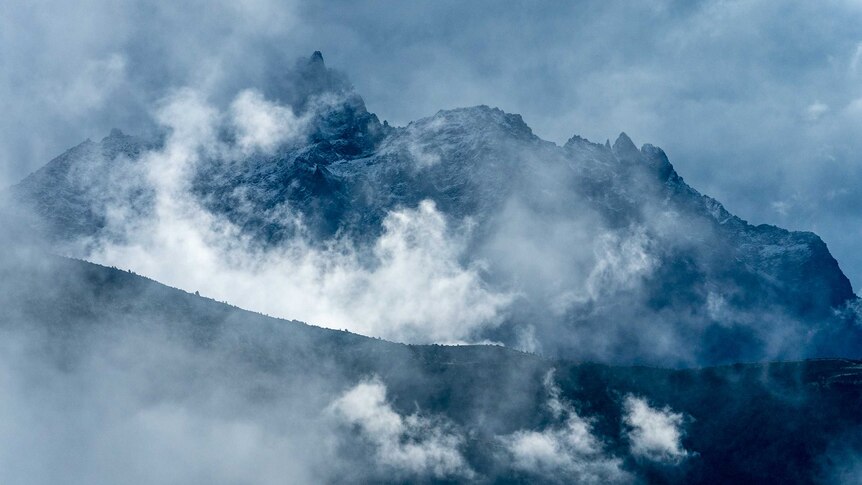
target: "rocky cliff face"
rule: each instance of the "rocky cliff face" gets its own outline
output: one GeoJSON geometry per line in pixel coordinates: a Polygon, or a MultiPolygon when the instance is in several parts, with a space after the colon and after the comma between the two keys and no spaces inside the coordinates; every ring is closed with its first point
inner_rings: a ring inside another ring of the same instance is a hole
{"type": "MultiPolygon", "coordinates": [[[[304,122],[302,135],[267,151],[207,153],[194,167],[187,186],[190,196],[212,216],[228,221],[242,235],[269,249],[302,237],[311,245],[348,240],[357,248],[371,245],[385,230],[384,221],[391,212],[430,200],[446,220],[450,236],[467,241],[461,264],[480,267],[484,286],[512,299],[493,325],[480,326],[473,336],[557,356],[627,362],[686,364],[829,355],[856,356],[862,347],[856,315],[846,308],[857,300],[848,281],[821,239],[813,233],[792,232],[768,225],[753,226],[726,211],[721,204],[686,185],[661,149],[647,144],[640,149],[623,133],[614,143],[596,144],[574,135],[563,147],[537,138],[519,116],[484,106],[443,111],[403,127],[391,127],[370,113],[343,75],[326,68],[318,52],[278,79],[264,95],[291,109],[304,122]]],[[[57,242],[124,237],[115,221],[135,219],[152,211],[155,196],[148,177],[139,176],[147,153],[164,149],[165,140],[142,140],[116,131],[98,143],[87,141],[62,155],[11,189],[15,197],[35,209],[57,242]]],[[[229,145],[235,136],[227,129],[222,141],[229,145]]]]}

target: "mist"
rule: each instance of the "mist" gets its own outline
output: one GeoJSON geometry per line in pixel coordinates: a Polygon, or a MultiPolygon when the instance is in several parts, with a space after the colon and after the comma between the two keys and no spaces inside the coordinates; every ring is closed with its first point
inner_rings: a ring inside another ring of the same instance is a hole
{"type": "Polygon", "coordinates": [[[414,350],[395,344],[258,316],[151,282],[128,272],[37,254],[19,255],[0,261],[3,285],[0,356],[0,478],[5,483],[285,483],[352,483],[450,480],[486,483],[515,472],[551,482],[558,471],[573,471],[586,479],[630,483],[637,472],[602,444],[611,438],[599,436],[563,396],[551,370],[535,376],[532,364],[506,358],[490,364],[504,385],[462,386],[446,379],[435,384],[450,386],[455,400],[467,398],[462,407],[444,406],[433,390],[435,373],[413,358],[414,350]],[[551,420],[544,426],[536,426],[530,389],[540,389],[536,403],[551,420]],[[556,441],[550,463],[534,442],[542,435],[556,441]],[[482,395],[490,392],[512,395],[496,412],[482,395]]]}
{"type": "Polygon", "coordinates": [[[546,360],[495,346],[408,346],[266,317],[161,285],[130,272],[47,255],[29,233],[2,235],[5,251],[0,261],[0,429],[0,478],[5,483],[237,483],[337,483],[459,481],[487,483],[505,479],[558,483],[563,475],[588,483],[637,483],[654,480],[683,481],[722,466],[717,473],[762,473],[780,461],[791,475],[835,480],[853,475],[857,448],[848,433],[857,418],[853,388],[841,385],[856,378],[851,366],[823,373],[837,361],[751,366],[729,366],[693,371],[669,371],[645,367],[624,368],[546,360]],[[736,438],[769,435],[774,445],[750,448],[750,458],[728,469],[725,454],[736,438]],[[810,449],[810,461],[786,464],[786,453],[810,449]],[[827,381],[809,381],[822,372],[827,381]]]}
{"type": "Polygon", "coordinates": [[[0,0],[0,305],[0,483],[298,483],[441,482],[644,483],[768,477],[773,472],[802,481],[850,484],[859,473],[858,365],[842,360],[699,369],[716,363],[860,356],[862,304],[848,284],[862,285],[860,161],[862,116],[862,5],[852,0],[824,5],[657,0],[641,3],[582,1],[567,5],[446,1],[432,4],[271,1],[170,4],[0,0]],[[745,221],[816,232],[823,237],[748,226],[745,221]]]}

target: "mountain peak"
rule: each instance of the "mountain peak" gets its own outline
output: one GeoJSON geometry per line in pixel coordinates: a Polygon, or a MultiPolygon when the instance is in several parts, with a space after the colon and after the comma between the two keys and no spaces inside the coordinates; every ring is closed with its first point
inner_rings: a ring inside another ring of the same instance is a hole
{"type": "Polygon", "coordinates": [[[421,127],[431,132],[451,132],[455,130],[475,135],[489,132],[504,133],[508,136],[514,136],[520,139],[531,139],[535,138],[531,128],[525,123],[521,115],[508,113],[498,108],[485,105],[478,105],[469,107],[441,110],[430,117],[421,119],[411,124],[415,127],[421,127]]]}
{"type": "MultiPolygon", "coordinates": [[[[598,143],[591,142],[590,140],[581,136],[575,134],[565,143],[564,147],[568,148],[572,148],[601,149],[605,148],[605,145],[598,143]]],[[[609,143],[608,146],[609,149],[609,143]]]]}
{"type": "Polygon", "coordinates": [[[614,143],[612,149],[615,155],[621,160],[630,160],[638,157],[640,153],[636,146],[626,133],[622,132],[614,143]]]}
{"type": "Polygon", "coordinates": [[[314,51],[311,56],[297,59],[294,64],[286,69],[277,69],[270,73],[268,81],[264,85],[265,96],[291,106],[296,111],[301,112],[305,110],[310,100],[324,94],[345,95],[353,92],[353,88],[346,75],[339,71],[326,67],[321,51],[314,51]]]}
{"type": "Polygon", "coordinates": [[[644,144],[640,151],[646,161],[658,174],[660,180],[665,181],[671,179],[682,181],[681,177],[677,174],[664,151],[660,148],[650,144],[644,144]]]}

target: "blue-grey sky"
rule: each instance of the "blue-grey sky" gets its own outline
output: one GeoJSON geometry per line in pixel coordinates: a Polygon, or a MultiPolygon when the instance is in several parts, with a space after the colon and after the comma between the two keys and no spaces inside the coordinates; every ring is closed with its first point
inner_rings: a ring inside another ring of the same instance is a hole
{"type": "Polygon", "coordinates": [[[157,101],[175,88],[190,85],[206,90],[215,100],[229,98],[238,89],[261,86],[267,72],[288,67],[294,58],[321,49],[328,64],[347,73],[374,113],[398,125],[445,108],[483,103],[521,114],[539,136],[559,143],[576,133],[599,142],[625,131],[638,143],[662,145],[681,174],[697,189],[719,199],[733,212],[753,223],[772,223],[793,229],[813,230],[824,238],[858,290],[862,285],[862,81],[862,0],[812,2],[643,0],[638,2],[588,1],[573,2],[353,1],[302,2],[273,0],[162,2],[0,0],[0,181],[10,184],[84,138],[102,138],[114,125],[130,132],[144,130],[157,101]]]}

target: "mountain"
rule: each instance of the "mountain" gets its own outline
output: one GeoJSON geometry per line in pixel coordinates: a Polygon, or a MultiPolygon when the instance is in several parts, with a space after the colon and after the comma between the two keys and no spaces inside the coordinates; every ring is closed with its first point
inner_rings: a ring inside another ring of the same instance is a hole
{"type": "MultiPolygon", "coordinates": [[[[372,267],[379,264],[373,250],[389,230],[392,214],[425,206],[446,219],[446,238],[464,246],[455,263],[480,275],[480,290],[501,297],[491,313],[468,323],[458,339],[499,342],[551,356],[609,362],[669,365],[708,365],[732,362],[829,356],[858,357],[862,348],[857,296],[825,244],[816,234],[747,223],[686,184],[661,149],[647,144],[638,149],[624,133],[614,143],[596,144],[574,135],[563,147],[536,137],[520,116],[483,106],[442,111],[402,127],[393,127],[370,112],[344,75],[325,66],[322,55],[316,53],[275,77],[262,94],[284,114],[276,125],[293,127],[274,145],[243,146],[244,128],[236,123],[219,126],[210,140],[194,147],[195,161],[181,170],[183,204],[190,200],[207,215],[203,225],[226,224],[229,233],[261,251],[277,250],[299,241],[316,249],[344,243],[372,267]]],[[[179,129],[168,127],[154,139],[142,139],[115,131],[99,142],[87,141],[56,158],[11,189],[12,198],[35,213],[40,226],[65,254],[99,260],[93,251],[108,244],[137,244],[128,227],[142,227],[164,217],[159,208],[166,194],[176,198],[177,186],[159,187],[178,161],[154,167],[152,154],[171,155],[179,129]]]]}
{"type": "Polygon", "coordinates": [[[187,482],[210,476],[213,483],[229,481],[232,473],[251,480],[265,480],[262,470],[280,473],[279,480],[334,483],[401,482],[555,483],[572,480],[588,483],[808,483],[852,477],[862,413],[862,361],[832,360],[737,365],[689,370],[613,366],[546,359],[495,346],[404,345],[261,315],[166,286],[127,271],[24,251],[0,263],[0,333],[3,337],[3,416],[16,416],[27,432],[16,436],[16,448],[66,465],[29,468],[27,460],[4,462],[0,476],[26,476],[29,483],[84,482],[97,477],[132,483],[183,477],[187,482]],[[357,414],[342,414],[345,401],[357,406],[357,414]],[[131,455],[136,466],[116,467],[131,455]]]}

